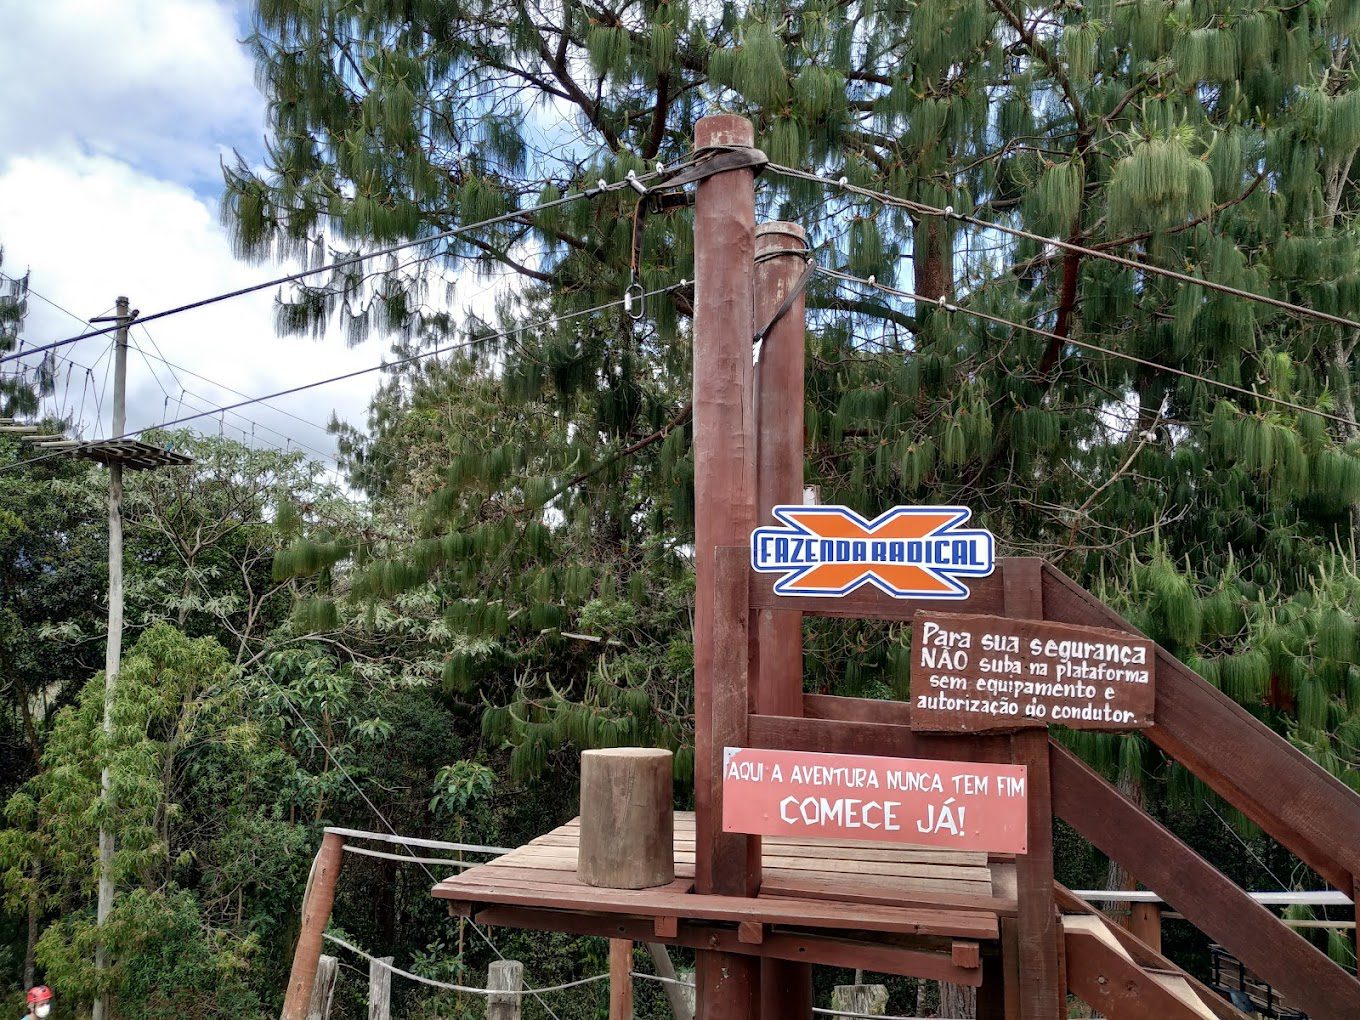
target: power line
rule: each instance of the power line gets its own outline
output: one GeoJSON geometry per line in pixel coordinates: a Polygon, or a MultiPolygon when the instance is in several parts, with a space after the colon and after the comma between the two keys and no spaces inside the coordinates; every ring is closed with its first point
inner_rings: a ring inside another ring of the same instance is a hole
{"type": "Polygon", "coordinates": [[[818,266],[818,272],[834,279],[866,286],[899,297],[939,307],[948,312],[959,312],[998,325],[1023,331],[1100,354],[1127,361],[1162,372],[1181,377],[1295,411],[1310,414],[1353,428],[1355,424],[1342,416],[1244,388],[1200,374],[1169,366],[1134,355],[1069,337],[1065,337],[1051,331],[1023,323],[1015,322],[996,315],[949,302],[932,299],[915,293],[886,285],[875,280],[858,277],[833,269],[818,266]]]}
{"type": "Polygon", "coordinates": [[[941,208],[901,198],[849,183],[844,177],[837,179],[768,162],[766,170],[787,177],[824,184],[920,215],[930,215],[955,220],[1074,253],[1100,259],[1142,272],[1267,305],[1301,317],[1310,318],[1351,329],[1360,329],[1360,321],[1310,308],[1280,299],[1234,287],[1074,243],[958,212],[951,207],[941,208]]]}
{"type": "MultiPolygon", "coordinates": [[[[344,258],[325,264],[145,315],[139,315],[135,321],[142,324],[271,288],[297,282],[310,277],[414,247],[449,239],[494,225],[515,220],[603,194],[626,189],[687,166],[692,161],[686,161],[642,175],[630,174],[626,180],[609,183],[601,180],[597,186],[552,200],[434,233],[425,237],[397,243],[374,251],[344,258]]],[[[92,337],[108,334],[119,327],[112,325],[29,349],[23,356],[41,353],[92,337]]],[[[1,365],[22,355],[0,356],[1,365]]]]}
{"type": "MultiPolygon", "coordinates": [[[[430,357],[509,337],[521,332],[571,320],[623,305],[630,300],[636,301],[675,291],[688,285],[688,280],[681,279],[678,283],[574,312],[553,315],[534,323],[471,339],[465,342],[424,351],[390,362],[386,362],[256,397],[126,432],[120,435],[108,437],[108,441],[123,439],[154,429],[164,429],[254,404],[346,380],[370,373],[399,367],[430,357]]],[[[41,462],[70,451],[57,451],[7,465],[0,465],[0,473],[41,462]]]]}
{"type": "MultiPolygon", "coordinates": [[[[335,465],[334,470],[338,470],[339,465],[335,456],[315,448],[256,420],[235,412],[229,413],[252,427],[248,434],[244,428],[236,427],[244,437],[257,438],[255,434],[256,429],[272,434],[335,465]]],[[[151,356],[134,338],[130,338],[132,347],[141,355],[145,364],[165,396],[167,408],[171,394],[164,386],[151,363],[151,356]]],[[[182,405],[186,398],[191,397],[201,405],[212,405],[213,399],[184,387],[182,381],[174,376],[173,366],[170,366],[173,380],[180,390],[179,402],[182,405]]],[[[287,452],[276,444],[260,438],[260,442],[282,453],[287,452]]],[[[205,380],[223,389],[241,396],[247,396],[213,381],[205,380]]],[[[190,404],[191,408],[199,411],[203,408],[190,404]]],[[[147,332],[147,338],[153,340],[147,332]]],[[[262,402],[260,406],[269,406],[262,402]]]]}

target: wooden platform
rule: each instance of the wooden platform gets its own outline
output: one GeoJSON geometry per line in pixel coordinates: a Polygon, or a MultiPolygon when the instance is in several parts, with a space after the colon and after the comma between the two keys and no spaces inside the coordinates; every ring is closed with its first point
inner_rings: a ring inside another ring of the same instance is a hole
{"type": "Polygon", "coordinates": [[[757,898],[704,895],[694,893],[694,815],[675,814],[676,881],[671,886],[635,891],[600,889],[580,884],[575,873],[580,830],[578,818],[495,860],[439,882],[433,895],[450,902],[451,911],[493,924],[712,947],[715,939],[729,950],[835,965],[868,948],[877,949],[878,969],[886,971],[977,984],[981,981],[980,945],[998,939],[999,917],[1016,913],[1014,866],[1009,860],[990,860],[984,854],[846,841],[767,838],[763,841],[763,883],[757,898]]]}

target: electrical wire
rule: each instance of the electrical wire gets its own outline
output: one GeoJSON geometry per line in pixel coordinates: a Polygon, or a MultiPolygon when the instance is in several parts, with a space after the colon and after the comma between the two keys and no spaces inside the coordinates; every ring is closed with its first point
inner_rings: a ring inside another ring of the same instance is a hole
{"type": "Polygon", "coordinates": [[[791,178],[809,181],[835,187],[889,206],[900,208],[912,213],[951,219],[1077,254],[1103,260],[1142,272],[1270,306],[1300,317],[1311,318],[1337,326],[1360,330],[1360,321],[1310,308],[1280,299],[1230,286],[1081,245],[955,211],[952,207],[941,208],[905,199],[849,183],[845,178],[837,179],[769,162],[764,168],[769,172],[791,178]]]}
{"type": "MultiPolygon", "coordinates": [[[[582,200],[621,190],[631,190],[634,185],[666,175],[690,165],[694,160],[687,160],[655,171],[611,183],[601,181],[596,187],[562,196],[552,200],[437,232],[424,237],[398,243],[310,268],[137,317],[134,321],[143,324],[264,290],[298,282],[307,278],[395,253],[410,248],[450,239],[495,225],[516,220],[582,200]]],[[[117,331],[119,323],[105,327],[31,348],[23,353],[0,357],[0,364],[22,357],[51,350],[92,337],[117,331]]]]}
{"type": "Polygon", "coordinates": [[[937,300],[868,279],[823,267],[818,267],[818,272],[833,279],[865,286],[898,297],[938,307],[948,312],[959,312],[998,325],[1023,331],[1100,354],[1138,364],[1158,371],[1185,378],[1260,401],[1303,413],[1309,414],[1353,428],[1355,424],[1336,414],[1251,390],[1196,373],[1176,368],[1110,348],[1069,337],[1064,337],[1054,332],[946,301],[937,300]]]}
{"type": "MultiPolygon", "coordinates": [[[[477,337],[458,344],[448,345],[323,379],[307,383],[258,397],[251,398],[125,432],[121,435],[108,437],[108,441],[130,438],[143,432],[168,428],[265,401],[279,398],[375,372],[393,369],[434,356],[509,337],[521,332],[579,318],[626,304],[626,297],[574,312],[553,315],[535,323],[477,337]]],[[[70,452],[57,451],[30,459],[0,466],[0,472],[31,465],[70,452]]],[[[641,294],[642,299],[672,292],[690,284],[683,279],[676,283],[641,294]]],[[[633,295],[632,300],[639,300],[639,295],[633,295]]]]}

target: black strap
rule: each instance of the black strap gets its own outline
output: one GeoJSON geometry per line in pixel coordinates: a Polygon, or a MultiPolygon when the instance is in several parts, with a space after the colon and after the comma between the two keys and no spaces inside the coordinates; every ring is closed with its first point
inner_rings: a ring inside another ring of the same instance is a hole
{"type": "Polygon", "coordinates": [[[765,153],[755,147],[733,147],[711,150],[675,176],[656,186],[655,190],[661,189],[668,190],[701,180],[718,173],[750,167],[759,173],[769,161],[765,153]]]}
{"type": "Polygon", "coordinates": [[[816,265],[810,261],[807,268],[775,311],[766,325],[756,332],[753,337],[753,345],[761,343],[778,322],[789,312],[798,298],[805,290],[809,282],[816,272],[816,265]]]}

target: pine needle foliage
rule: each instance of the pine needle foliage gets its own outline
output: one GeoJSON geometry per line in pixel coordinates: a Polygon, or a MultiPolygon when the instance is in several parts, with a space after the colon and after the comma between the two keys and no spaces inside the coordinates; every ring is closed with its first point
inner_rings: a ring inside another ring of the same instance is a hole
{"type": "MultiPolygon", "coordinates": [[[[685,157],[697,116],[730,110],[753,118],[759,145],[777,161],[1242,288],[1351,316],[1360,311],[1355,164],[1360,138],[1353,3],[1266,8],[1236,0],[1011,4],[1010,0],[698,5],[640,0],[599,8],[474,0],[259,0],[253,48],[272,113],[267,167],[230,166],[224,212],[243,256],[305,256],[431,233],[685,157]]],[[[1360,756],[1354,550],[1360,537],[1360,429],[1355,423],[1356,336],[1235,298],[1059,249],[766,174],[760,184],[760,215],[803,222],[822,262],[932,298],[919,304],[819,279],[808,290],[806,478],[830,501],[873,514],[896,503],[967,503],[1009,550],[1046,555],[1350,783],[1360,756]],[[941,309],[940,298],[1059,334],[1056,341],[941,309]],[[1340,424],[1211,385],[1216,381],[1340,416],[1340,424]],[[1072,346],[1065,338],[1099,344],[1210,382],[1072,346]]],[[[388,531],[356,537],[304,532],[275,569],[325,575],[334,596],[369,608],[423,589],[439,601],[443,632],[435,641],[449,695],[485,708],[485,739],[514,746],[517,775],[545,770],[564,749],[636,739],[684,749],[689,739],[688,549],[695,513],[688,419],[691,295],[682,291],[648,302],[641,325],[615,311],[531,325],[619,298],[628,284],[634,195],[616,192],[433,246],[410,263],[369,265],[284,297],[280,325],[300,334],[334,319],[394,333],[399,348],[513,332],[451,361],[396,373],[374,402],[367,428],[343,434],[350,471],[388,531]],[[465,314],[458,288],[471,270],[512,273],[519,282],[489,321],[465,314]]],[[[900,695],[909,633],[864,624],[809,627],[809,689],[900,695]]],[[[639,281],[648,289],[693,277],[692,215],[684,209],[646,218],[639,281]]],[[[1157,783],[1153,796],[1190,797],[1197,787],[1136,742],[1076,741],[1112,772],[1157,783]]]]}

